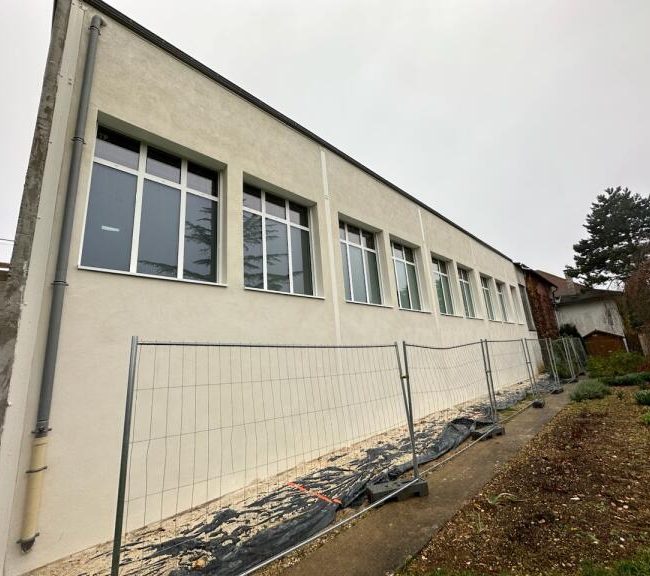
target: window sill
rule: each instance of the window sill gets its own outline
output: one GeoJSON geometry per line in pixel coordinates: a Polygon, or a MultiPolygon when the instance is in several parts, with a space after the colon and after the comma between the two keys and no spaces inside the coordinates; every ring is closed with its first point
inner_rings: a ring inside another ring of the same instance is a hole
{"type": "Polygon", "coordinates": [[[464,316],[456,314],[454,314],[444,313],[440,312],[440,316],[443,317],[452,318],[456,318],[463,319],[464,317],[464,316]]]}
{"type": "Polygon", "coordinates": [[[465,319],[473,320],[477,320],[482,321],[483,319],[483,318],[475,316],[464,316],[465,319]]]}
{"type": "Polygon", "coordinates": [[[431,311],[425,310],[421,310],[398,307],[399,311],[409,312],[413,312],[423,314],[431,314],[431,311]]]}
{"type": "Polygon", "coordinates": [[[105,269],[79,265],[78,270],[104,273],[137,278],[141,278],[184,283],[189,284],[196,284],[205,286],[222,287],[222,288],[227,287],[227,284],[216,282],[212,282],[189,279],[152,275],[115,270],[105,269]]]}
{"type": "Polygon", "coordinates": [[[378,308],[390,309],[394,307],[389,305],[383,304],[379,304],[364,302],[360,302],[349,300],[346,299],[345,302],[349,304],[354,304],[371,307],[378,308]]]}
{"type": "Polygon", "coordinates": [[[284,292],[277,291],[244,286],[244,290],[248,291],[268,294],[272,294],[284,296],[296,297],[317,300],[325,300],[324,296],[313,295],[309,295],[296,293],[284,292]]]}

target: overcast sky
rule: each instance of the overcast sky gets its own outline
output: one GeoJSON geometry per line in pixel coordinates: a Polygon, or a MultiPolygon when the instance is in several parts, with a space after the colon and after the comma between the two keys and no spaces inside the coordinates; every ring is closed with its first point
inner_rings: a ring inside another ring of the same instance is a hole
{"type": "MultiPolygon", "coordinates": [[[[604,187],[622,185],[646,195],[650,192],[650,1],[646,0],[371,0],[193,0],[111,0],[113,6],[311,130],[518,261],[559,274],[572,259],[572,244],[583,236],[582,224],[591,202],[604,187]]],[[[0,198],[0,238],[13,238],[32,137],[47,50],[52,3],[47,0],[1,0],[0,5],[0,64],[4,80],[0,96],[2,191],[0,198]]],[[[0,260],[9,256],[8,245],[0,241],[0,260]]]]}

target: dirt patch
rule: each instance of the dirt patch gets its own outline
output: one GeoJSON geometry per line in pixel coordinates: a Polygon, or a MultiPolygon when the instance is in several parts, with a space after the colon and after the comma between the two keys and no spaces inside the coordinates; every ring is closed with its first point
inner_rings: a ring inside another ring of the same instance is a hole
{"type": "Polygon", "coordinates": [[[639,421],[645,410],[634,403],[633,388],[617,391],[605,399],[570,405],[487,485],[483,491],[451,519],[400,575],[436,574],[436,569],[470,571],[477,574],[572,575],[583,561],[592,561],[607,566],[619,559],[628,557],[650,542],[650,428],[639,421]]]}

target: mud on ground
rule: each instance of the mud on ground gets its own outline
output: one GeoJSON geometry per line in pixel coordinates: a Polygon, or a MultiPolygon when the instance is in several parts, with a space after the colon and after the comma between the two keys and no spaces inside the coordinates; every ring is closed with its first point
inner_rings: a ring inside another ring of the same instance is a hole
{"type": "Polygon", "coordinates": [[[400,574],[404,576],[435,574],[438,569],[476,574],[553,575],[574,575],[584,561],[608,565],[650,545],[650,427],[641,423],[640,416],[646,410],[634,402],[634,388],[612,389],[612,394],[605,399],[571,404],[561,413],[471,501],[446,524],[400,574]]]}

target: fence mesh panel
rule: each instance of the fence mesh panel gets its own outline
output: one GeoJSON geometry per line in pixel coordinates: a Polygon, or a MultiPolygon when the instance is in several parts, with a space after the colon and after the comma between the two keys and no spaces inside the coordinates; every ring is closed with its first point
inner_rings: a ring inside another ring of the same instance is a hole
{"type": "Polygon", "coordinates": [[[498,408],[510,403],[509,397],[514,394],[524,397],[530,393],[537,395],[537,390],[532,379],[524,340],[507,340],[499,341],[489,340],[487,347],[498,408]]]}
{"type": "Polygon", "coordinates": [[[331,522],[337,509],[358,496],[364,485],[390,465],[405,463],[411,457],[397,346],[327,347],[245,346],[143,343],[138,346],[123,524],[126,533],[122,550],[122,574],[182,573],[197,563],[206,569],[221,574],[238,574],[286,547],[283,537],[294,542],[309,536],[331,522]]]}

